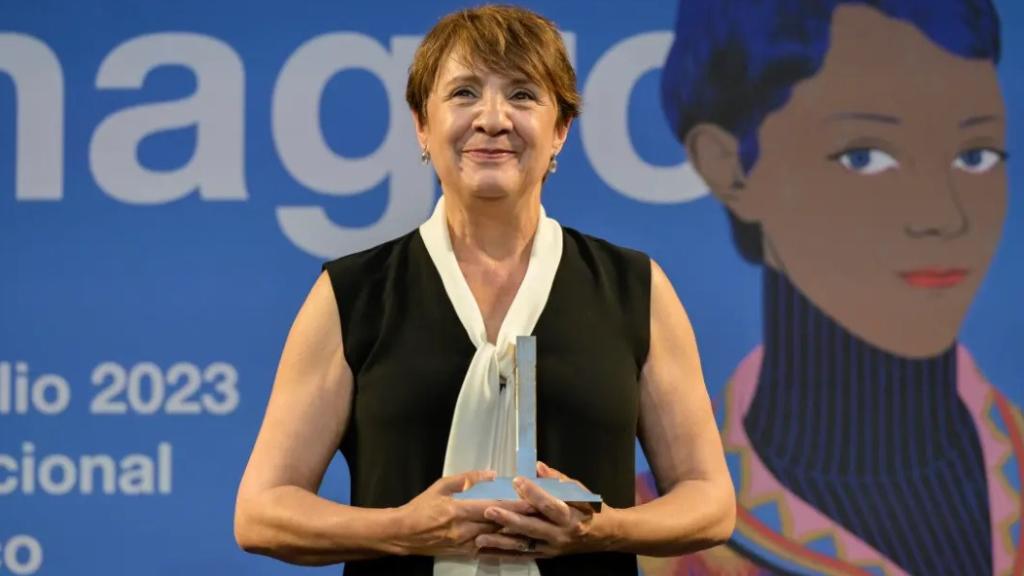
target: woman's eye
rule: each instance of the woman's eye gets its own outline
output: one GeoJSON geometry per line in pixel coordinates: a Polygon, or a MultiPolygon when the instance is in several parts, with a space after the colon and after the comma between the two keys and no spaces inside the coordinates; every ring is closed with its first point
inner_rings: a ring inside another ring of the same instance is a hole
{"type": "Polygon", "coordinates": [[[975,148],[963,152],[957,156],[953,163],[953,167],[966,172],[974,174],[979,174],[987,172],[1001,162],[1006,159],[1006,153],[988,148],[975,148]]]}
{"type": "Polygon", "coordinates": [[[533,94],[529,92],[524,90],[520,90],[513,93],[511,98],[514,100],[533,100],[534,98],[533,94]]]}
{"type": "Polygon", "coordinates": [[[831,157],[847,169],[860,174],[873,175],[898,167],[899,163],[889,154],[878,149],[872,148],[854,148],[842,152],[831,157]]]}
{"type": "Polygon", "coordinates": [[[474,94],[470,89],[466,88],[459,88],[452,92],[451,97],[457,98],[460,97],[472,97],[474,94]]]}

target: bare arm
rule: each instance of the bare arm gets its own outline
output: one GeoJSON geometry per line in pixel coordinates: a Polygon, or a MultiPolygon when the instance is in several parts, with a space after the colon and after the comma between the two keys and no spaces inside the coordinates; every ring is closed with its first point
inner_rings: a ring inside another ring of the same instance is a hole
{"type": "Polygon", "coordinates": [[[642,505],[616,511],[614,525],[619,548],[652,556],[676,555],[715,545],[729,539],[735,523],[735,495],[702,374],[696,341],[689,320],[668,279],[659,266],[652,259],[651,338],[649,353],[641,378],[640,438],[662,496],[642,505]]]}
{"type": "Polygon", "coordinates": [[[456,502],[449,496],[488,475],[478,471],[444,478],[400,508],[376,509],[349,506],[318,497],[316,491],[349,423],[354,385],[353,376],[345,359],[338,310],[328,275],[321,274],[295,319],[283,351],[264,420],[238,490],[235,512],[235,539],[244,550],[298,564],[321,565],[388,555],[466,555],[474,553],[473,538],[497,528],[482,517],[488,502],[456,502]]]}
{"type": "Polygon", "coordinates": [[[346,429],[352,402],[353,376],[344,358],[338,313],[327,274],[321,274],[295,319],[284,348],[263,423],[238,490],[235,514],[235,538],[243,549],[300,564],[328,564],[398,552],[387,527],[394,520],[395,510],[361,509],[336,503],[317,496],[316,491],[346,429]]]}

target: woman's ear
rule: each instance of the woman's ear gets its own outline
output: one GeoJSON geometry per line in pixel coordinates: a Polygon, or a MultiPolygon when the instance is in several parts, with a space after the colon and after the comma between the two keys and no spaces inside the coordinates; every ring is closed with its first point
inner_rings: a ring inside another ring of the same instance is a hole
{"type": "Polygon", "coordinates": [[[428,136],[425,119],[422,119],[419,112],[415,110],[411,110],[411,113],[418,141],[420,150],[425,150],[427,146],[428,136]]]}
{"type": "Polygon", "coordinates": [[[562,124],[556,122],[555,131],[555,138],[553,144],[553,150],[556,155],[560,152],[564,145],[568,135],[570,127],[572,123],[572,119],[571,118],[562,124]]]}
{"type": "Polygon", "coordinates": [[[747,187],[747,176],[744,170],[739,151],[739,141],[734,135],[716,124],[704,123],[695,126],[689,131],[685,139],[686,154],[689,160],[715,197],[724,204],[741,220],[754,223],[758,218],[753,209],[753,192],[747,187]]]}

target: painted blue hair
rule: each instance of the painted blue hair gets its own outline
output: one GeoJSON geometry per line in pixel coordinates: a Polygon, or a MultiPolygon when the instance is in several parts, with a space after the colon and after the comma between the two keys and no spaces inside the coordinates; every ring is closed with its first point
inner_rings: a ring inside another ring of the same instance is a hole
{"type": "MultiPolygon", "coordinates": [[[[662,72],[662,104],[671,127],[682,143],[695,124],[712,122],[733,134],[739,140],[741,165],[748,172],[755,164],[759,154],[757,131],[765,117],[788,102],[794,84],[817,73],[827,53],[833,11],[841,4],[867,5],[890,17],[910,22],[938,46],[958,56],[999,62],[1000,55],[999,18],[991,0],[680,0],[674,40],[662,72]]],[[[741,222],[729,211],[735,243],[745,259],[760,264],[763,254],[760,225],[741,222]]]]}

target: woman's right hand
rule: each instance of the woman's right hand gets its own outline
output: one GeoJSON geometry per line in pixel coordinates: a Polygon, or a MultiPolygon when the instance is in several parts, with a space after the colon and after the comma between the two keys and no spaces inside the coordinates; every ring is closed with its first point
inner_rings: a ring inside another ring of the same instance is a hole
{"type": "Polygon", "coordinates": [[[497,506],[525,515],[535,513],[534,507],[523,501],[465,500],[455,500],[452,495],[465,490],[481,481],[493,480],[497,474],[492,471],[472,471],[441,478],[407,504],[399,508],[401,527],[400,545],[409,555],[438,556],[474,556],[479,552],[474,540],[480,535],[497,532],[502,526],[486,519],[483,513],[490,507],[497,506]]]}

